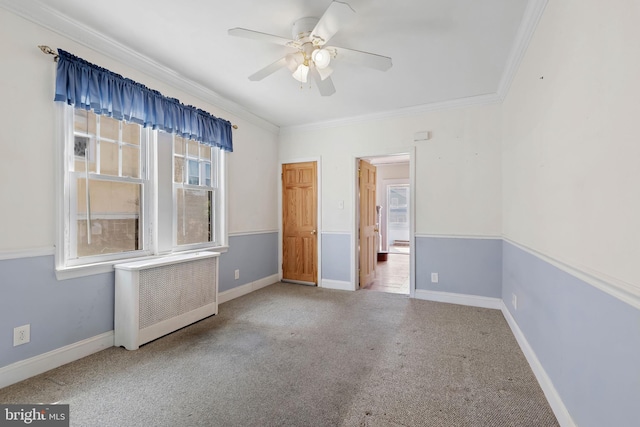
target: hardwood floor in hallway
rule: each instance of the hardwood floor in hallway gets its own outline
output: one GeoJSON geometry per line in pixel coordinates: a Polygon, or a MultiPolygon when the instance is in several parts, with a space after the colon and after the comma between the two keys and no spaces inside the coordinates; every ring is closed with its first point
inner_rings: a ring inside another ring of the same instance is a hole
{"type": "Polygon", "coordinates": [[[376,276],[373,282],[368,286],[362,289],[382,292],[404,294],[410,294],[410,259],[409,254],[389,253],[386,261],[378,261],[376,268],[376,276]]]}

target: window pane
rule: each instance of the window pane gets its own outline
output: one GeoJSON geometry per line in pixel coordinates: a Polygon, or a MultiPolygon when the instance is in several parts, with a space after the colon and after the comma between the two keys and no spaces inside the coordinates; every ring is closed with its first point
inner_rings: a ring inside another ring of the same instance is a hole
{"type": "Polygon", "coordinates": [[[211,146],[203,144],[201,146],[201,155],[200,157],[205,160],[210,160],[211,158],[211,146]]]}
{"type": "Polygon", "coordinates": [[[192,140],[188,140],[187,142],[188,150],[188,155],[191,157],[198,157],[199,155],[199,143],[196,141],[192,140]]]}
{"type": "Polygon", "coordinates": [[[202,176],[201,181],[202,185],[209,186],[211,186],[211,164],[205,161],[202,165],[202,176]]]}
{"type": "Polygon", "coordinates": [[[90,172],[96,172],[95,149],[95,139],[86,136],[74,135],[74,160],[72,170],[82,172],[84,172],[87,166],[90,172]],[[84,165],[86,157],[88,160],[88,165],[84,165]]]}
{"type": "Polygon", "coordinates": [[[81,109],[74,109],[74,130],[77,132],[88,135],[95,135],[96,129],[96,116],[94,113],[81,109]]]}
{"type": "Polygon", "coordinates": [[[118,168],[118,144],[100,140],[100,173],[102,174],[113,175],[117,176],[119,171],[118,168]]]}
{"type": "Polygon", "coordinates": [[[199,168],[198,161],[192,160],[188,160],[188,184],[193,185],[199,185],[199,168]]]}
{"type": "Polygon", "coordinates": [[[120,121],[104,116],[100,116],[100,138],[107,138],[115,141],[119,141],[119,129],[120,121]]]}
{"type": "Polygon", "coordinates": [[[77,179],[77,253],[78,257],[109,254],[142,249],[142,240],[140,231],[140,222],[141,214],[140,210],[141,188],[140,184],[90,180],[90,229],[87,233],[87,212],[85,178],[77,179]]]}
{"type": "Polygon", "coordinates": [[[184,181],[184,158],[180,157],[174,157],[174,182],[181,183],[185,182],[184,181]]]}
{"type": "Polygon", "coordinates": [[[390,224],[398,224],[406,226],[408,219],[408,187],[402,186],[388,186],[389,212],[388,220],[390,224]]]}
{"type": "Polygon", "coordinates": [[[139,145],[140,143],[140,137],[141,127],[137,124],[122,122],[122,141],[130,144],[139,145]]]}
{"type": "Polygon", "coordinates": [[[175,154],[184,155],[185,151],[185,141],[182,137],[175,136],[174,139],[174,148],[175,154]]]}
{"type": "Polygon", "coordinates": [[[140,151],[139,147],[135,147],[124,145],[122,148],[122,176],[127,177],[140,178],[140,151]]]}
{"type": "Polygon", "coordinates": [[[207,242],[212,241],[211,214],[210,216],[211,209],[212,191],[203,190],[177,189],[177,244],[180,245],[207,242]]]}

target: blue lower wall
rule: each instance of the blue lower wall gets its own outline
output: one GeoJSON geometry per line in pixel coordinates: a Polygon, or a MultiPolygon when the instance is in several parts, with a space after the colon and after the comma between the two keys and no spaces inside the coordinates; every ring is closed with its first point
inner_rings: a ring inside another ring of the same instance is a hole
{"type": "Polygon", "coordinates": [[[502,298],[502,239],[431,237],[416,237],[415,247],[416,281],[416,289],[497,298],[502,298]],[[439,279],[438,283],[431,283],[431,272],[438,272],[439,279]]]}
{"type": "MultiPolygon", "coordinates": [[[[582,427],[610,426],[637,426],[640,415],[640,311],[517,246],[499,239],[481,239],[416,237],[416,284],[419,289],[502,298],[576,423],[582,427]],[[430,283],[430,272],[439,272],[439,284],[430,283]],[[513,293],[517,296],[517,311],[511,304],[513,293]]],[[[55,279],[53,255],[0,261],[0,368],[113,330],[114,274],[109,273],[61,281],[55,279]],[[12,347],[13,327],[31,323],[31,343],[12,347]]],[[[278,273],[278,232],[229,237],[229,251],[220,257],[220,292],[234,288],[278,273]],[[240,280],[234,280],[234,269],[240,269],[240,280]]],[[[350,281],[350,235],[328,234],[322,236],[323,260],[322,278],[332,280],[350,281]]]]}
{"type": "MultiPolygon", "coordinates": [[[[40,256],[0,261],[0,368],[113,330],[114,320],[115,277],[114,272],[60,281],[54,275],[54,256],[40,256]],[[13,328],[25,324],[31,324],[31,339],[29,343],[13,347],[13,328]]],[[[278,273],[278,232],[234,237],[229,238],[229,251],[220,257],[220,292],[273,275],[278,273]],[[240,269],[240,280],[234,280],[234,269],[240,269]]]]}
{"type": "Polygon", "coordinates": [[[547,373],[576,424],[582,427],[598,427],[605,426],[628,427],[640,425],[640,311],[530,253],[508,242],[503,242],[503,300],[547,373]],[[517,297],[517,310],[510,304],[514,292],[517,297]]]}
{"type": "Polygon", "coordinates": [[[351,281],[351,234],[322,234],[321,240],[322,246],[322,266],[321,279],[349,282],[351,281]]]}
{"type": "Polygon", "coordinates": [[[235,236],[229,236],[229,250],[221,255],[219,267],[219,293],[277,274],[278,270],[278,232],[267,233],[235,236]],[[239,270],[239,280],[235,279],[235,269],[239,270]]]}
{"type": "Polygon", "coordinates": [[[0,261],[0,367],[45,353],[113,330],[114,314],[114,273],[108,273],[81,278],[58,281],[54,273],[54,256],[49,256],[34,257],[0,261]],[[31,335],[29,343],[13,347],[13,328],[25,324],[31,324],[31,335]]]}

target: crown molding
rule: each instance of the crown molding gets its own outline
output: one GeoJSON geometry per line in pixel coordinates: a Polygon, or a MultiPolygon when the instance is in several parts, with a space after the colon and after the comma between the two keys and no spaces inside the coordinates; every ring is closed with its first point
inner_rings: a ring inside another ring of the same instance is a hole
{"type": "Polygon", "coordinates": [[[308,124],[291,126],[284,126],[279,129],[281,134],[290,132],[307,131],[312,131],[343,126],[360,123],[398,117],[407,117],[422,114],[428,112],[450,109],[495,104],[499,103],[503,100],[496,94],[481,95],[428,104],[410,107],[401,108],[377,113],[312,123],[308,124]]]}
{"type": "Polygon", "coordinates": [[[548,2],[548,0],[529,0],[524,13],[496,93],[482,95],[441,102],[434,103],[366,115],[345,118],[302,125],[280,127],[281,134],[302,131],[312,131],[389,118],[417,115],[427,112],[500,103],[505,99],[514,78],[548,2]]]}
{"type": "Polygon", "coordinates": [[[529,0],[522,19],[506,65],[500,82],[498,87],[497,94],[502,102],[506,98],[512,82],[516,75],[522,60],[529,46],[531,40],[548,2],[548,0],[529,0]]]}
{"type": "Polygon", "coordinates": [[[279,134],[279,127],[252,113],[243,107],[223,97],[214,91],[179,74],[170,68],[160,64],[136,51],[53,9],[39,1],[7,0],[0,0],[1,7],[38,25],[61,35],[79,44],[87,47],[115,60],[128,65],[154,78],[170,85],[203,101],[214,105],[227,112],[245,120],[265,130],[275,134],[279,134]]]}
{"type": "Polygon", "coordinates": [[[279,127],[252,113],[243,107],[223,97],[212,90],[182,76],[173,70],[156,62],[88,27],[54,10],[38,1],[0,0],[0,6],[26,19],[118,61],[132,66],[148,75],[222,109],[274,134],[304,131],[313,131],[390,118],[413,116],[433,111],[501,103],[505,99],[538,24],[549,0],[529,0],[497,90],[493,93],[397,109],[364,115],[299,125],[279,127]]]}

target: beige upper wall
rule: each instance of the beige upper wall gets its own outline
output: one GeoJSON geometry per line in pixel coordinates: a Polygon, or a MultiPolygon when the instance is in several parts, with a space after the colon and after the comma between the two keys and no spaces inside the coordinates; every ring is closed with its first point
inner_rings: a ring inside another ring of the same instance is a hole
{"type": "Polygon", "coordinates": [[[277,135],[271,134],[250,124],[245,123],[239,125],[239,129],[234,130],[234,152],[227,156],[228,162],[229,193],[228,200],[229,213],[228,218],[228,233],[239,233],[261,231],[273,231],[279,229],[277,205],[277,188],[276,184],[279,178],[277,135]]]}
{"type": "Polygon", "coordinates": [[[0,8],[0,45],[5,58],[12,58],[0,67],[0,92],[4,100],[0,103],[0,127],[2,131],[0,146],[0,175],[2,207],[0,211],[0,250],[9,250],[53,247],[54,237],[53,221],[55,216],[53,147],[54,126],[53,91],[56,67],[50,57],[46,57],[35,47],[51,38],[50,33],[33,26],[0,8]]]}
{"type": "Polygon", "coordinates": [[[278,156],[278,137],[127,66],[0,9],[0,46],[10,66],[0,67],[0,91],[5,101],[0,106],[0,124],[3,130],[0,152],[3,208],[0,213],[0,251],[52,247],[55,228],[53,178],[54,129],[53,98],[56,65],[36,48],[39,43],[64,48],[82,57],[240,125],[234,136],[236,152],[229,156],[229,232],[240,232],[278,229],[277,202],[278,162],[318,156],[322,162],[322,226],[325,231],[351,231],[354,220],[354,157],[388,154],[416,149],[416,232],[426,234],[503,235],[599,277],[629,284],[640,284],[640,271],[633,265],[640,254],[640,189],[639,183],[640,146],[636,132],[637,101],[640,97],[640,27],[636,26],[640,5],[632,0],[610,2],[569,0],[549,2],[503,105],[461,108],[401,118],[392,118],[309,132],[283,132],[278,156]],[[413,133],[431,130],[432,140],[413,143],[413,133]]]}
{"type": "Polygon", "coordinates": [[[322,164],[322,232],[353,232],[355,218],[355,158],[399,153],[415,150],[416,180],[415,190],[416,230],[417,234],[434,234],[476,236],[500,236],[501,230],[500,105],[490,105],[446,110],[399,118],[391,118],[310,131],[290,130],[282,133],[280,139],[280,161],[285,162],[319,157],[322,164]],[[421,131],[431,131],[431,140],[414,142],[414,134],[421,131]],[[344,209],[338,208],[344,200],[344,209]]]}
{"type": "Polygon", "coordinates": [[[506,237],[609,282],[633,285],[640,289],[640,270],[637,265],[640,254],[640,147],[638,135],[638,118],[640,94],[640,3],[633,0],[605,2],[598,0],[552,0],[548,4],[504,103],[502,168],[503,172],[503,230],[506,237]]]}
{"type": "Polygon", "coordinates": [[[0,8],[0,47],[6,61],[0,69],[0,92],[4,99],[0,106],[0,126],[2,133],[0,148],[0,174],[2,205],[0,212],[0,252],[53,248],[56,225],[54,183],[54,110],[55,64],[50,56],[43,55],[36,46],[42,44],[64,49],[89,61],[135,80],[168,96],[180,99],[183,103],[196,106],[238,125],[239,129],[234,132],[234,153],[228,154],[229,204],[229,232],[240,232],[273,230],[278,228],[276,199],[277,201],[277,135],[259,128],[212,105],[90,49],[23,19],[0,8]]]}

